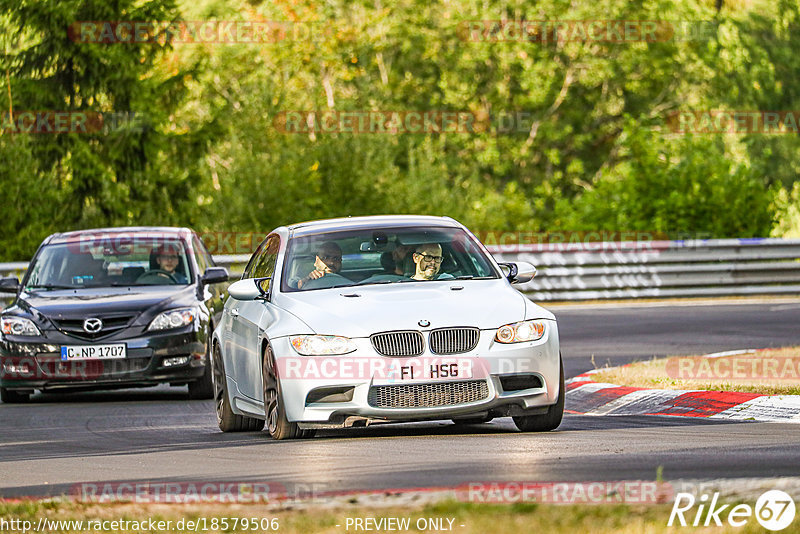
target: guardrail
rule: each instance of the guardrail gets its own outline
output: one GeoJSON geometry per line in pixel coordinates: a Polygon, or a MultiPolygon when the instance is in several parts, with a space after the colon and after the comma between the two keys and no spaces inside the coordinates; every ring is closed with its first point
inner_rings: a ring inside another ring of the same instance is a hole
{"type": "MultiPolygon", "coordinates": [[[[710,240],[549,243],[487,247],[498,261],[528,261],[538,268],[536,279],[519,287],[533,300],[542,301],[753,295],[800,294],[800,239],[755,238],[710,240]]],[[[233,276],[240,274],[250,255],[214,255],[217,264],[227,267],[233,276]]],[[[24,262],[0,264],[0,275],[21,277],[28,264],[24,262]]]]}
{"type": "Polygon", "coordinates": [[[532,300],[578,300],[749,295],[800,294],[800,239],[753,238],[745,239],[579,243],[553,243],[488,247],[498,261],[528,261],[538,268],[536,279],[520,287],[532,300]]]}

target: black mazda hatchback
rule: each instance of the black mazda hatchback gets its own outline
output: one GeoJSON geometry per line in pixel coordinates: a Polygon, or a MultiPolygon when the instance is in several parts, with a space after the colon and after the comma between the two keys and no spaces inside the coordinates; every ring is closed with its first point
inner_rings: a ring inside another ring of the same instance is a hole
{"type": "Polygon", "coordinates": [[[168,383],[175,386],[188,385],[190,399],[212,398],[213,391],[208,341],[223,307],[222,299],[228,277],[227,269],[218,267],[195,232],[186,228],[133,227],[88,230],[55,234],[45,239],[30,263],[21,283],[14,277],[0,279],[0,291],[16,294],[14,302],[0,314],[0,398],[4,403],[25,402],[34,390],[53,391],[64,389],[107,389],[168,383]]]}

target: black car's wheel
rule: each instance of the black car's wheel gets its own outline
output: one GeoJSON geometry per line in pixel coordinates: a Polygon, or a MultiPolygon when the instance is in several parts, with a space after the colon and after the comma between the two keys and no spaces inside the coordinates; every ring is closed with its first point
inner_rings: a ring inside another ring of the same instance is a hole
{"type": "Polygon", "coordinates": [[[210,347],[212,337],[208,336],[206,353],[204,357],[205,360],[204,373],[201,378],[188,384],[188,395],[190,399],[197,400],[214,398],[215,393],[213,375],[208,347],[210,347]]]}
{"type": "Polygon", "coordinates": [[[19,403],[28,402],[30,393],[25,392],[19,392],[11,390],[4,388],[0,388],[0,401],[8,404],[15,403],[19,403]]]}
{"type": "Polygon", "coordinates": [[[224,432],[258,431],[264,428],[264,420],[235,414],[231,409],[229,397],[227,391],[224,368],[220,350],[218,345],[214,345],[211,365],[213,376],[213,385],[215,404],[215,408],[219,429],[224,432]]]}
{"type": "Polygon", "coordinates": [[[560,375],[559,394],[556,403],[548,408],[547,413],[538,415],[524,416],[517,416],[513,417],[513,421],[519,430],[525,432],[540,432],[553,430],[557,428],[561,423],[563,416],[565,401],[565,381],[563,363],[560,357],[560,375]]]}
{"type": "Polygon", "coordinates": [[[297,423],[289,422],[286,416],[285,407],[283,402],[279,376],[277,370],[274,354],[269,344],[264,351],[263,358],[262,379],[264,391],[264,398],[266,422],[267,429],[271,437],[276,440],[311,437],[315,434],[315,430],[303,430],[298,427],[297,423]]]}

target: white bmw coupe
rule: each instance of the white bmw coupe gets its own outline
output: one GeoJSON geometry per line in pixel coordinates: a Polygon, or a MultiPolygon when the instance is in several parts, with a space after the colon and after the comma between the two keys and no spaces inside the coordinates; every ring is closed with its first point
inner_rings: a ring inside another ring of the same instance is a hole
{"type": "Polygon", "coordinates": [[[451,419],[457,424],[474,424],[509,415],[521,431],[549,431],[559,426],[563,416],[565,387],[555,316],[529,300],[511,285],[530,281],[536,269],[528,263],[497,263],[483,245],[462,225],[450,218],[419,216],[376,216],[322,220],[277,228],[267,236],[249,260],[241,280],[231,284],[221,322],[213,333],[212,366],[218,424],[224,432],[259,430],[266,424],[272,439],[311,437],[316,429],[364,426],[370,423],[451,419]]]}

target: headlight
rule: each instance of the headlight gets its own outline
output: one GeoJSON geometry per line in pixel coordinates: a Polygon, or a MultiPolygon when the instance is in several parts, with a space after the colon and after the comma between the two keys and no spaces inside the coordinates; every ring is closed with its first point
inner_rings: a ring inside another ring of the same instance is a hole
{"type": "Polygon", "coordinates": [[[32,321],[26,318],[9,316],[5,316],[0,319],[3,334],[9,335],[28,336],[41,336],[40,331],[32,321]]]}
{"type": "Polygon", "coordinates": [[[495,339],[497,342],[506,344],[533,341],[540,339],[544,335],[545,326],[543,322],[539,321],[533,321],[529,320],[502,326],[498,330],[495,339]]]}
{"type": "Polygon", "coordinates": [[[340,336],[324,335],[304,335],[290,337],[290,341],[295,351],[302,355],[314,356],[315,355],[331,355],[344,354],[355,351],[356,347],[353,341],[348,338],[340,336]]]}
{"type": "Polygon", "coordinates": [[[172,310],[163,312],[154,318],[148,327],[148,330],[161,330],[178,328],[191,324],[197,317],[197,309],[192,307],[172,310]]]}

